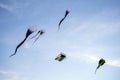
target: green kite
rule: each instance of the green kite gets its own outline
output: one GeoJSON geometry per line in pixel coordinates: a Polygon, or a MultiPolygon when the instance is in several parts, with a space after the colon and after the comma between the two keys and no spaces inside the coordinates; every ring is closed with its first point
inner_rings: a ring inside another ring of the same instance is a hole
{"type": "Polygon", "coordinates": [[[102,57],[99,61],[98,65],[95,71],[95,75],[97,70],[97,68],[98,70],[100,66],[104,65],[105,61],[102,57]]]}

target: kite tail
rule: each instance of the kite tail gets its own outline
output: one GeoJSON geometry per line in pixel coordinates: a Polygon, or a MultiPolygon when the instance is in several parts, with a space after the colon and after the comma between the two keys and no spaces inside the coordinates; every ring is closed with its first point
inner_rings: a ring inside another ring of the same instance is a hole
{"type": "Polygon", "coordinates": [[[95,74],[96,74],[97,69],[96,67],[95,74]]]}
{"type": "Polygon", "coordinates": [[[37,34],[30,38],[31,39],[35,38],[39,33],[41,31],[38,31],[37,34]]]}
{"type": "Polygon", "coordinates": [[[60,26],[62,22],[65,18],[65,16],[59,23],[58,27],[58,31],[60,28],[60,26]]]}
{"type": "Polygon", "coordinates": [[[95,71],[95,75],[98,68],[99,70],[100,65],[101,64],[99,64],[96,69],[95,71]]]}
{"type": "Polygon", "coordinates": [[[58,30],[60,29],[60,25],[59,23],[58,30]]]}
{"type": "Polygon", "coordinates": [[[60,24],[59,22],[58,29],[59,31],[60,28],[60,24]]]}
{"type": "Polygon", "coordinates": [[[15,51],[12,55],[8,56],[11,57],[15,55],[17,51],[18,48],[26,41],[27,37],[25,37],[25,39],[16,47],[15,51]]]}
{"type": "Polygon", "coordinates": [[[40,35],[39,35],[35,40],[33,43],[33,44],[39,39],[40,35]]]}

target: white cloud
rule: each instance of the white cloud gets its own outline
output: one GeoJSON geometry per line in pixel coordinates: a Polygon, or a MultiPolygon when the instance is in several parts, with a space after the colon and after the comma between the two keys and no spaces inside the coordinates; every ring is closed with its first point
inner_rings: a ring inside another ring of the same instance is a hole
{"type": "Polygon", "coordinates": [[[116,11],[112,10],[114,11],[103,11],[100,13],[91,17],[91,18],[86,20],[81,23],[78,27],[76,25],[76,28],[71,31],[73,32],[70,32],[70,36],[72,35],[76,36],[75,35],[79,34],[79,35],[82,39],[86,39],[87,41],[87,39],[92,40],[96,39],[96,38],[110,35],[120,31],[120,20],[118,19],[120,11],[116,11]]]}
{"type": "Polygon", "coordinates": [[[27,2],[20,2],[16,0],[12,1],[10,1],[12,2],[8,4],[2,3],[0,3],[0,8],[2,8],[10,12],[14,13],[18,13],[18,14],[22,11],[20,10],[24,10],[22,9],[26,7],[30,4],[27,2]]]}
{"type": "Polygon", "coordinates": [[[88,59],[89,62],[94,62],[99,61],[100,57],[99,57],[95,55],[94,56],[92,55],[84,55],[84,58],[88,59]]]}
{"type": "Polygon", "coordinates": [[[113,66],[120,67],[120,59],[116,60],[107,60],[107,62],[105,62],[109,65],[113,66]]]}
{"type": "Polygon", "coordinates": [[[2,8],[11,12],[13,12],[13,8],[10,6],[6,4],[0,3],[0,8],[2,8]]]}
{"type": "Polygon", "coordinates": [[[101,56],[93,55],[83,54],[85,55],[81,54],[81,56],[79,53],[78,55],[72,56],[71,57],[75,59],[76,58],[77,59],[81,59],[91,63],[97,62],[101,59],[99,58],[104,58],[106,62],[105,64],[115,67],[120,67],[120,59],[107,59],[101,56]]]}
{"type": "Polygon", "coordinates": [[[23,76],[18,75],[16,72],[9,71],[1,70],[0,71],[0,79],[3,80],[29,80],[29,79],[23,76]]]}

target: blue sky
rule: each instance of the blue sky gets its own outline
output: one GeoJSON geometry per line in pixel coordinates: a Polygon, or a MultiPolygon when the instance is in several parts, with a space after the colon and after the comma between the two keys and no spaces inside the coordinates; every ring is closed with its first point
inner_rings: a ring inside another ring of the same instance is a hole
{"type": "Polygon", "coordinates": [[[117,74],[120,74],[120,4],[120,0],[0,0],[0,38],[1,36],[0,43],[0,80],[89,80],[120,80],[120,76],[117,74]],[[32,26],[36,27],[38,30],[41,29],[45,30],[45,34],[42,35],[37,42],[33,46],[32,44],[34,40],[30,40],[29,38],[36,33],[33,33],[23,45],[19,48],[17,54],[9,59],[10,55],[14,53],[15,47],[24,39],[27,29],[32,26]],[[54,59],[59,52],[63,52],[67,55],[66,59],[61,62],[55,61],[54,59]],[[66,9],[70,9],[70,13],[61,25],[61,29],[58,31],[58,24],[60,20],[64,16],[66,9]],[[100,58],[104,58],[106,61],[105,65],[104,65],[98,70],[96,76],[94,73],[100,58]]]}

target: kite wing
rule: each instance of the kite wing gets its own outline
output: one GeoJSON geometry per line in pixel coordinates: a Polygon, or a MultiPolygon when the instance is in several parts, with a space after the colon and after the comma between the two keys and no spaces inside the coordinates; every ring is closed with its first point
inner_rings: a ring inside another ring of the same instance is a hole
{"type": "Polygon", "coordinates": [[[28,38],[30,34],[31,34],[35,31],[33,30],[30,28],[29,28],[26,33],[26,38],[28,38]]]}
{"type": "Polygon", "coordinates": [[[99,63],[101,66],[104,65],[105,61],[102,57],[99,62],[99,63]]]}
{"type": "Polygon", "coordinates": [[[69,14],[70,10],[66,10],[65,16],[63,17],[65,17],[69,14]]]}

